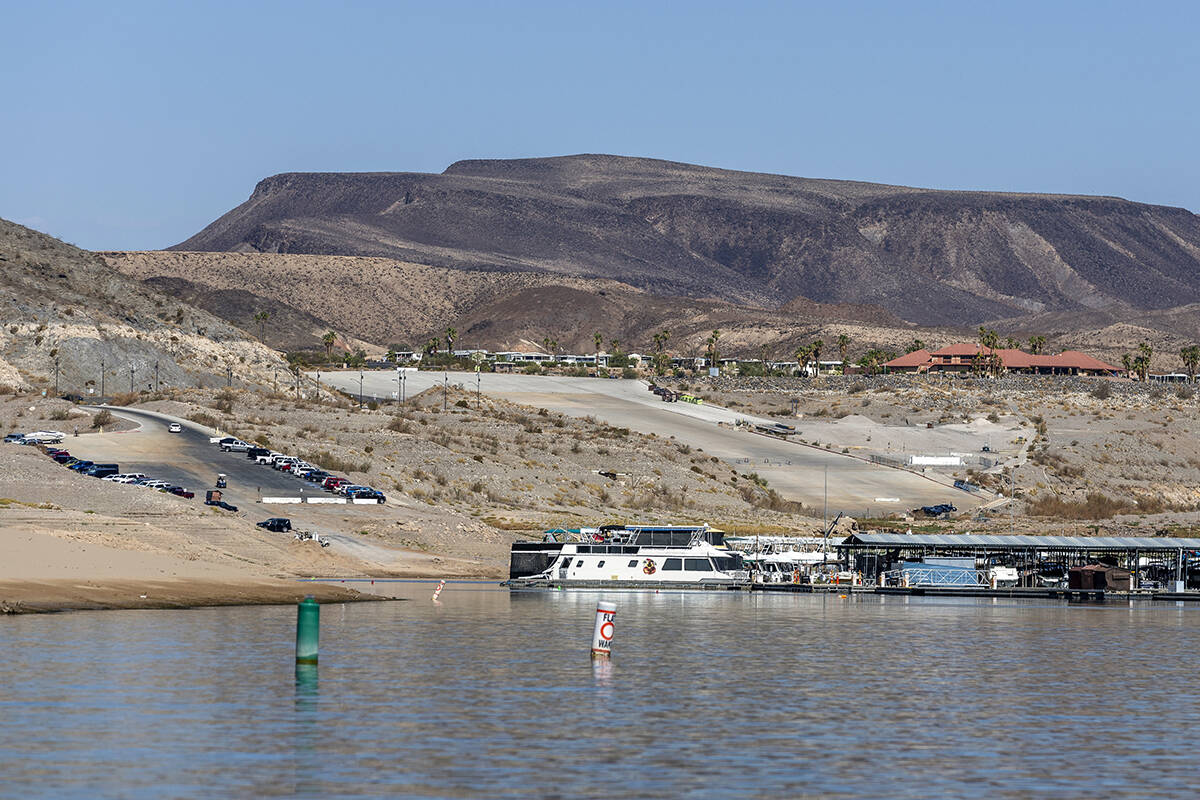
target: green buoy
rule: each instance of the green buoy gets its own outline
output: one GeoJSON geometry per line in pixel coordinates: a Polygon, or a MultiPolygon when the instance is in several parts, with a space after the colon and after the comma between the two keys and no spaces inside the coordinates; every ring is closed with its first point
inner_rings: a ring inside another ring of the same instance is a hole
{"type": "Polygon", "coordinates": [[[320,608],[313,596],[309,595],[298,604],[296,639],[296,663],[301,664],[316,664],[318,660],[319,622],[320,608]]]}

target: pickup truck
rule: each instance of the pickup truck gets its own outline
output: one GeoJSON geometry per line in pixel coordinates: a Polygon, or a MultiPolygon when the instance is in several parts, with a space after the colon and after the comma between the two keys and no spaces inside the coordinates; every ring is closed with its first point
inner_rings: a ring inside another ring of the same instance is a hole
{"type": "Polygon", "coordinates": [[[221,449],[226,452],[246,452],[252,445],[246,442],[238,440],[221,445],[221,449]]]}

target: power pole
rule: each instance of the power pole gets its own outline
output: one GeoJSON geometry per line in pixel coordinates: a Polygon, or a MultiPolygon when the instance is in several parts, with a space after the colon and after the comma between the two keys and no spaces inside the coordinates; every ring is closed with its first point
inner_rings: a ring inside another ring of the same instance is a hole
{"type": "Polygon", "coordinates": [[[55,387],[54,391],[56,397],[59,392],[59,359],[56,357],[54,361],[55,377],[55,387]]]}
{"type": "Polygon", "coordinates": [[[130,394],[134,393],[134,366],[131,362],[130,367],[130,394]]]}
{"type": "Polygon", "coordinates": [[[159,371],[159,363],[157,360],[155,363],[155,391],[157,394],[160,390],[159,371]]]}
{"type": "Polygon", "coordinates": [[[273,367],[273,392],[278,394],[277,367],[273,367]]]}
{"type": "Polygon", "coordinates": [[[105,363],[104,359],[101,359],[101,385],[100,398],[103,399],[105,392],[105,363]]]}
{"type": "Polygon", "coordinates": [[[227,388],[231,388],[232,382],[232,366],[227,364],[227,388]]]}
{"type": "Polygon", "coordinates": [[[476,365],[477,391],[477,412],[480,407],[480,394],[481,378],[480,367],[476,365]]]}
{"type": "Polygon", "coordinates": [[[448,407],[448,373],[444,373],[444,396],[443,411],[445,412],[448,407]]]}
{"type": "Polygon", "coordinates": [[[364,370],[360,369],[360,383],[359,404],[359,408],[362,409],[363,405],[363,371],[364,370]]]}

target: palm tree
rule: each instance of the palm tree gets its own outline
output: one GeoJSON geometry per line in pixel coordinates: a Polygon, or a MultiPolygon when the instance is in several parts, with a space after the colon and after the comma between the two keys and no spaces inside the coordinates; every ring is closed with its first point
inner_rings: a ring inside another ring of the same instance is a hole
{"type": "Polygon", "coordinates": [[[976,357],[975,367],[995,377],[999,376],[1003,368],[1003,363],[999,355],[994,352],[1000,344],[998,333],[981,325],[978,330],[979,341],[982,349],[989,352],[982,352],[976,357]]]}
{"type": "Polygon", "coordinates": [[[1015,350],[1020,349],[1020,344],[1018,340],[1011,336],[1006,338],[1006,348],[1011,350],[1015,350]]]}
{"type": "Polygon", "coordinates": [[[1046,342],[1046,337],[1039,335],[1029,337],[1030,352],[1034,354],[1042,354],[1046,342]]]}
{"type": "Polygon", "coordinates": [[[265,324],[271,315],[271,312],[264,310],[260,310],[255,313],[253,318],[255,323],[260,327],[260,340],[264,339],[265,329],[265,324]]]}
{"type": "Polygon", "coordinates": [[[1197,371],[1200,366],[1200,346],[1194,344],[1182,348],[1180,351],[1180,356],[1190,381],[1194,382],[1197,371]]]}
{"type": "Polygon", "coordinates": [[[1139,375],[1140,380],[1146,381],[1148,377],[1148,373],[1153,352],[1152,346],[1145,342],[1139,343],[1139,355],[1135,357],[1133,361],[1135,368],[1139,375]]]}
{"type": "Polygon", "coordinates": [[[433,337],[425,344],[425,353],[428,355],[435,355],[440,348],[440,339],[433,337]]]}
{"type": "Polygon", "coordinates": [[[844,376],[848,366],[846,359],[848,350],[851,343],[850,338],[845,334],[840,334],[837,340],[837,344],[842,364],[842,370],[844,376]]]}
{"type": "Polygon", "coordinates": [[[445,334],[446,348],[448,352],[453,352],[453,345],[456,340],[457,332],[455,328],[451,327],[446,327],[445,334]]]}
{"type": "Polygon", "coordinates": [[[815,363],[818,377],[820,373],[820,357],[824,344],[823,340],[817,338],[810,346],[812,359],[815,363]]]}
{"type": "Polygon", "coordinates": [[[670,339],[670,334],[669,330],[665,329],[660,332],[654,334],[653,337],[655,352],[653,359],[654,368],[657,375],[661,376],[665,374],[666,370],[667,359],[664,350],[666,343],[670,339]]]}
{"type": "Polygon", "coordinates": [[[797,361],[802,374],[806,373],[806,369],[812,354],[812,345],[801,345],[795,352],[794,356],[797,361]]]}
{"type": "Polygon", "coordinates": [[[331,351],[336,339],[336,334],[332,331],[327,331],[322,337],[322,341],[326,350],[326,355],[327,361],[331,356],[331,351]]]}
{"type": "Polygon", "coordinates": [[[1128,353],[1123,354],[1121,359],[1122,365],[1126,373],[1130,375],[1134,370],[1133,356],[1128,353]]]}
{"type": "Polygon", "coordinates": [[[911,353],[925,348],[925,344],[922,339],[914,338],[906,347],[905,353],[911,353]]]}
{"type": "Polygon", "coordinates": [[[721,336],[719,329],[714,329],[708,340],[708,347],[711,357],[710,366],[718,366],[719,358],[718,342],[721,336]]]}
{"type": "Polygon", "coordinates": [[[600,364],[599,360],[604,336],[599,331],[595,331],[593,337],[596,355],[595,360],[595,365],[598,370],[600,364]]]}

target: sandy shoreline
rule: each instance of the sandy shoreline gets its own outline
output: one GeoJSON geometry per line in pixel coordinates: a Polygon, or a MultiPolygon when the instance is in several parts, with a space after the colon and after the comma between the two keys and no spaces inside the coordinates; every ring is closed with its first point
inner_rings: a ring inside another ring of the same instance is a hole
{"type": "Polygon", "coordinates": [[[293,580],[208,581],[204,580],[55,580],[0,581],[0,613],[8,614],[57,612],[76,610],[155,609],[242,605],[271,605],[292,604],[311,594],[321,603],[372,601],[393,599],[384,595],[363,593],[341,586],[293,580]]]}

